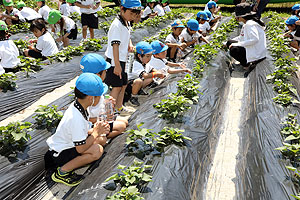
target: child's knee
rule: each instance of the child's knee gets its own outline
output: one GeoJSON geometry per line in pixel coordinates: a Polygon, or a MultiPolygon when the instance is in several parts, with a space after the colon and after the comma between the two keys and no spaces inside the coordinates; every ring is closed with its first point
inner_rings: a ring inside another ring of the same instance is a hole
{"type": "Polygon", "coordinates": [[[28,53],[29,50],[27,49],[25,51],[24,49],[24,54],[27,58],[29,56],[28,53]]]}
{"type": "Polygon", "coordinates": [[[133,82],[133,86],[137,85],[140,86],[143,84],[143,79],[142,81],[139,77],[137,80],[136,78],[133,82]]]}
{"type": "Polygon", "coordinates": [[[92,154],[91,153],[93,160],[97,160],[102,156],[103,152],[104,151],[102,146],[98,144],[94,144],[92,154]]]}
{"type": "Polygon", "coordinates": [[[120,134],[122,133],[126,130],[126,126],[127,127],[125,122],[117,121],[115,121],[114,124],[113,130],[116,131],[120,132],[120,134]]]}
{"type": "Polygon", "coordinates": [[[100,146],[105,146],[107,141],[107,138],[105,137],[98,137],[97,141],[98,139],[98,144],[102,145],[100,146]]]}
{"type": "Polygon", "coordinates": [[[87,30],[88,27],[87,26],[83,26],[82,28],[83,30],[87,30]]]}

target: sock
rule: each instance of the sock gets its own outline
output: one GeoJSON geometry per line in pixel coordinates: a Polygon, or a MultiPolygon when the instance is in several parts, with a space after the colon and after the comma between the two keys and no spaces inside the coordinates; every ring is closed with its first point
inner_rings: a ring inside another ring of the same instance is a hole
{"type": "Polygon", "coordinates": [[[58,169],[60,175],[64,175],[68,173],[69,172],[62,171],[60,166],[58,169]]]}
{"type": "Polygon", "coordinates": [[[116,109],[119,111],[121,111],[123,109],[123,105],[122,107],[116,109]]]}
{"type": "Polygon", "coordinates": [[[131,97],[134,98],[138,97],[138,95],[136,93],[135,95],[133,94],[132,93],[131,97]]]}

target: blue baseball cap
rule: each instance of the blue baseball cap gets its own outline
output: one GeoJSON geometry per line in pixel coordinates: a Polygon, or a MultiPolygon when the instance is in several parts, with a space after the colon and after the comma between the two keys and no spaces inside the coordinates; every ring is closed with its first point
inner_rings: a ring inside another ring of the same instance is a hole
{"type": "Polygon", "coordinates": [[[292,8],[292,10],[299,10],[300,8],[300,4],[295,4],[292,8]]]}
{"type": "Polygon", "coordinates": [[[177,28],[181,27],[184,28],[185,27],[181,20],[177,19],[175,20],[174,21],[171,25],[171,27],[177,28]]]}
{"type": "Polygon", "coordinates": [[[108,89],[107,85],[103,83],[100,77],[95,74],[91,73],[82,73],[78,78],[75,85],[78,90],[83,93],[89,96],[100,96],[105,93],[106,93],[108,89]]]}
{"type": "Polygon", "coordinates": [[[101,55],[94,53],[90,53],[84,56],[83,56],[80,62],[80,67],[82,71],[82,72],[87,73],[85,72],[93,73],[95,74],[100,72],[106,70],[111,67],[111,64],[110,64],[104,60],[104,59],[101,55]]]}
{"type": "Polygon", "coordinates": [[[198,21],[194,19],[190,19],[187,23],[187,27],[191,29],[193,31],[198,31],[199,29],[199,22],[198,21]]]}
{"type": "Polygon", "coordinates": [[[141,1],[139,0],[121,0],[121,6],[123,6],[123,7],[132,9],[137,10],[142,10],[143,8],[142,4],[141,6],[141,1]]]}
{"type": "Polygon", "coordinates": [[[208,17],[206,12],[202,11],[199,11],[197,14],[197,18],[203,19],[204,20],[208,20],[208,18],[206,17],[208,17]]]}
{"type": "Polygon", "coordinates": [[[288,18],[285,22],[287,25],[291,25],[295,24],[295,22],[299,20],[299,18],[295,16],[292,16],[288,18]]]}
{"type": "Polygon", "coordinates": [[[168,46],[157,40],[155,42],[154,40],[151,44],[152,47],[154,51],[153,53],[154,55],[165,51],[168,49],[168,46]]]}
{"type": "Polygon", "coordinates": [[[207,3],[207,6],[210,10],[210,8],[217,7],[217,6],[216,2],[212,1],[211,1],[207,3]]]}
{"type": "Polygon", "coordinates": [[[210,11],[208,10],[203,11],[207,14],[208,18],[211,18],[212,15],[210,11]]]}
{"type": "Polygon", "coordinates": [[[142,41],[138,43],[137,42],[136,49],[137,53],[140,54],[144,55],[147,54],[153,53],[154,51],[152,47],[148,42],[142,41]]]}

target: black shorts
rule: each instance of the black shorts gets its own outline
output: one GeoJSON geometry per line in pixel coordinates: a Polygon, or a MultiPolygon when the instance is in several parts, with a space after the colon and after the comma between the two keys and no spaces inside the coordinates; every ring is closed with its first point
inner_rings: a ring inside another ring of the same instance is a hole
{"type": "MultiPolygon", "coordinates": [[[[70,39],[76,40],[77,38],[78,31],[77,26],[76,24],[74,29],[71,29],[71,31],[69,35],[68,36],[69,40],[70,39]]],[[[64,30],[64,34],[68,33],[66,32],[68,31],[64,30]]]]}
{"type": "Polygon", "coordinates": [[[81,20],[82,26],[88,26],[89,28],[98,29],[98,17],[97,13],[89,14],[82,13],[81,16],[81,20]]]}
{"type": "MultiPolygon", "coordinates": [[[[122,79],[118,76],[113,73],[114,71],[114,67],[110,67],[107,71],[106,76],[106,78],[104,82],[108,85],[114,87],[121,87],[127,85],[128,80],[128,76],[126,72],[125,71],[126,62],[121,62],[120,60],[120,64],[122,69],[122,74],[121,72],[122,79]]],[[[110,63],[111,63],[111,59],[107,58],[106,61],[110,63]]]]}
{"type": "Polygon", "coordinates": [[[110,128],[110,132],[114,131],[113,130],[113,124],[114,122],[110,123],[109,122],[110,128]]]}
{"type": "Polygon", "coordinates": [[[54,169],[58,167],[60,167],[64,165],[75,158],[81,155],[82,154],[78,153],[75,147],[72,148],[64,150],[60,153],[58,157],[56,157],[53,155],[57,152],[48,150],[44,157],[45,163],[45,168],[48,169],[54,169]]]}
{"type": "Polygon", "coordinates": [[[28,55],[34,58],[39,59],[45,60],[48,58],[44,56],[40,53],[42,52],[38,52],[34,50],[29,50],[28,53],[28,55]]]}

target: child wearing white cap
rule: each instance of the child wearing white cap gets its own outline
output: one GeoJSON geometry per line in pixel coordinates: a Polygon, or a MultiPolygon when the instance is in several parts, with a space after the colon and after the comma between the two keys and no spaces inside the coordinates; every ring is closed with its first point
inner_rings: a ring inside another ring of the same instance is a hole
{"type": "Polygon", "coordinates": [[[46,169],[58,167],[57,168],[51,177],[53,181],[63,183],[69,186],[76,186],[82,181],[83,176],[75,174],[74,170],[80,167],[99,159],[103,153],[103,147],[106,143],[106,139],[105,135],[109,132],[109,126],[107,122],[101,121],[96,123],[92,129],[88,120],[89,116],[87,110],[89,106],[93,106],[98,104],[101,95],[107,91],[107,87],[97,75],[90,73],[82,73],[76,81],[75,93],[76,101],[72,103],[66,111],[54,135],[50,136],[46,141],[49,147],[49,151],[45,154],[45,165],[46,169]]]}

